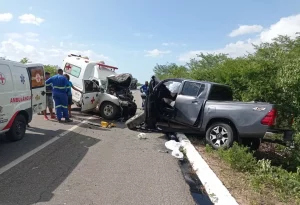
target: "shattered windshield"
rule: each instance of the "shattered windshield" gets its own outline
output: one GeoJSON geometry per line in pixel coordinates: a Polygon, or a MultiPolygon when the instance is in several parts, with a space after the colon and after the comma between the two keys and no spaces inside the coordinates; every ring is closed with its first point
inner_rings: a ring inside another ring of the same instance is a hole
{"type": "Polygon", "coordinates": [[[178,93],[179,88],[181,84],[181,82],[171,81],[164,83],[168,90],[172,93],[178,93]]]}

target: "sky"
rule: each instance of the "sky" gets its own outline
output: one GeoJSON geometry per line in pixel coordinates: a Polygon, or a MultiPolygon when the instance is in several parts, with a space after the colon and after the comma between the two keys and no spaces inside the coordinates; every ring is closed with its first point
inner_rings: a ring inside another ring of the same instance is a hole
{"type": "Polygon", "coordinates": [[[61,66],[63,59],[70,53],[87,56],[94,61],[104,61],[107,65],[118,66],[118,73],[130,73],[141,82],[148,80],[153,73],[153,69],[156,64],[176,63],[183,65],[200,53],[226,53],[233,57],[241,56],[249,52],[253,52],[252,43],[270,42],[273,38],[279,35],[288,35],[292,37],[296,37],[296,32],[300,32],[300,0],[236,0],[218,1],[188,0],[184,1],[164,0],[90,0],[80,1],[62,0],[47,1],[29,0],[25,1],[15,0],[6,1],[0,0],[0,57],[18,61],[25,56],[34,62],[61,66]]]}

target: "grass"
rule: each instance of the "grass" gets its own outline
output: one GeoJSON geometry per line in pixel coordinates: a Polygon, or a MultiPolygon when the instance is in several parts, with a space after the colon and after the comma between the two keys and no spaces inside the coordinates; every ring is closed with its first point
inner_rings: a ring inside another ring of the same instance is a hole
{"type": "MultiPolygon", "coordinates": [[[[245,181],[240,185],[239,189],[244,189],[248,187],[257,194],[253,197],[251,204],[300,204],[300,161],[299,159],[300,153],[298,149],[292,150],[292,151],[277,145],[271,144],[262,144],[261,149],[253,153],[246,147],[239,145],[236,142],[230,149],[224,150],[226,149],[215,150],[207,145],[206,145],[192,137],[191,142],[203,151],[201,153],[206,155],[208,164],[212,161],[217,164],[222,161],[231,171],[226,172],[231,175],[238,175],[245,181]],[[256,203],[253,201],[259,201],[256,203]]],[[[235,182],[229,182],[230,186],[234,186],[240,182],[236,181],[235,182]]],[[[237,176],[226,176],[234,181],[237,176]]],[[[215,165],[215,169],[219,169],[226,170],[226,168],[221,168],[215,165]]]]}

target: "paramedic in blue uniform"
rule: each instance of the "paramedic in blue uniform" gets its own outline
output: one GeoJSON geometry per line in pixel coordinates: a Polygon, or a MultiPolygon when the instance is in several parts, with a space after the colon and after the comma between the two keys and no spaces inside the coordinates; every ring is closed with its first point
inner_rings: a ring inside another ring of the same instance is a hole
{"type": "Polygon", "coordinates": [[[140,87],[140,92],[142,93],[146,93],[144,94],[148,95],[148,81],[146,81],[145,84],[140,87]]]}
{"type": "Polygon", "coordinates": [[[67,88],[69,83],[68,82],[67,78],[64,76],[63,75],[63,71],[62,69],[58,69],[58,74],[54,76],[53,76],[47,80],[46,79],[46,84],[52,84],[53,90],[52,89],[53,98],[55,102],[55,106],[57,118],[59,122],[62,122],[61,119],[63,117],[65,118],[65,122],[71,122],[73,121],[69,118],[68,111],[68,103],[67,88]]]}

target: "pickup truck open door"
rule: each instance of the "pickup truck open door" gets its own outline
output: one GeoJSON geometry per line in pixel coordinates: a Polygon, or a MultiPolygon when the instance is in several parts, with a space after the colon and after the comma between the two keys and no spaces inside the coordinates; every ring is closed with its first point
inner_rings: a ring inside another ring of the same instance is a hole
{"type": "Polygon", "coordinates": [[[179,122],[180,123],[192,126],[195,124],[202,109],[204,102],[204,98],[200,96],[204,90],[205,86],[205,85],[198,82],[188,81],[184,81],[179,93],[176,98],[175,102],[176,114],[175,121],[179,122]]]}
{"type": "Polygon", "coordinates": [[[99,101],[99,99],[100,89],[98,85],[91,80],[83,80],[83,93],[81,96],[81,111],[87,111],[95,109],[99,101]]]}

